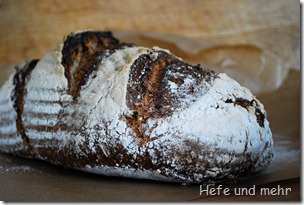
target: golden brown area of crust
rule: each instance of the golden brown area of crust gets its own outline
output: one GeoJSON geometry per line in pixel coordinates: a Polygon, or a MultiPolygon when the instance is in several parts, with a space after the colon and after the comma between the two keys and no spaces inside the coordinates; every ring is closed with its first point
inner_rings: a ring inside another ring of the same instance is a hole
{"type": "Polygon", "coordinates": [[[85,84],[89,76],[93,71],[97,70],[98,66],[104,57],[106,57],[110,55],[116,50],[126,46],[131,46],[131,44],[120,43],[119,40],[113,37],[111,32],[106,32],[89,31],[70,35],[65,39],[64,44],[62,51],[62,64],[65,68],[65,75],[68,81],[68,93],[73,96],[74,100],[78,97],[80,90],[81,86],[85,84]]]}

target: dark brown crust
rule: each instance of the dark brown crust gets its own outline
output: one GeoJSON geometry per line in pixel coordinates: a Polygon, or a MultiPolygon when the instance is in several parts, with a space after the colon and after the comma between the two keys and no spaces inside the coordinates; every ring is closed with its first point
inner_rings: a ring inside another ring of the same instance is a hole
{"type": "MultiPolygon", "coordinates": [[[[190,151],[198,156],[202,156],[207,159],[216,152],[209,149],[205,149],[202,144],[198,145],[198,142],[190,141],[185,141],[185,147],[179,148],[171,147],[170,150],[166,150],[167,148],[160,145],[159,149],[150,148],[155,152],[157,164],[152,162],[152,158],[149,153],[149,148],[145,147],[140,148],[141,155],[130,154],[121,144],[111,145],[105,145],[107,153],[106,155],[97,142],[95,144],[96,153],[93,153],[88,144],[85,143],[80,147],[84,154],[82,155],[76,155],[74,151],[74,144],[70,143],[64,147],[60,146],[63,143],[59,140],[54,140],[52,141],[39,139],[41,140],[32,140],[36,145],[40,145],[36,150],[39,154],[40,157],[51,163],[73,168],[83,168],[89,165],[93,167],[98,166],[116,167],[118,163],[120,167],[127,167],[126,169],[132,168],[136,170],[145,170],[158,171],[160,175],[177,180],[183,181],[182,178],[196,182],[205,182],[203,183],[222,181],[229,182],[241,177],[245,177],[251,175],[253,166],[257,163],[259,156],[254,158],[248,153],[235,154],[224,150],[220,151],[216,150],[217,156],[225,155],[226,157],[228,154],[232,161],[227,162],[212,160],[212,163],[205,160],[199,168],[197,166],[198,158],[197,159],[188,160],[190,151]],[[217,167],[224,171],[216,173],[213,177],[208,176],[207,172],[212,172],[214,167],[217,167]],[[174,159],[178,160],[179,168],[170,163],[170,159],[174,159]],[[203,177],[200,181],[196,181],[195,174],[200,173],[203,177]],[[164,155],[164,153],[172,153],[169,155],[164,155]],[[232,160],[238,158],[243,160],[232,160]]],[[[17,155],[32,157],[35,156],[30,153],[21,150],[16,152],[17,155]]],[[[100,136],[101,138],[107,136],[100,136]]],[[[266,143],[265,148],[268,146],[266,143]]]]}
{"type": "MultiPolygon", "coordinates": [[[[213,71],[197,66],[190,65],[171,54],[163,51],[153,51],[142,55],[131,65],[129,80],[127,88],[127,95],[126,99],[128,108],[133,111],[132,115],[126,117],[127,122],[137,136],[140,140],[140,145],[152,140],[147,134],[153,130],[147,131],[144,125],[148,119],[159,118],[170,116],[177,109],[181,107],[181,101],[189,95],[196,97],[197,93],[202,93],[202,90],[195,90],[194,88],[202,85],[202,81],[210,82],[216,75],[213,71]],[[174,82],[177,86],[177,90],[184,83],[184,79],[190,75],[195,81],[181,94],[172,93],[167,81],[174,82]],[[158,57],[152,58],[154,57],[156,52],[158,57]]],[[[190,102],[183,106],[187,107],[190,102]]]]}
{"type": "MultiPolygon", "coordinates": [[[[133,168],[137,170],[144,170],[157,171],[161,175],[175,179],[179,176],[194,182],[197,172],[209,178],[199,179],[204,182],[212,181],[232,180],[236,177],[248,176],[252,169],[253,165],[257,163],[259,156],[254,158],[247,151],[248,136],[243,154],[237,154],[224,150],[213,150],[207,147],[201,142],[185,140],[183,147],[170,147],[159,145],[157,149],[144,146],[146,142],[153,140],[148,134],[153,130],[146,130],[145,125],[148,119],[159,118],[171,116],[176,109],[184,109],[200,95],[206,91],[203,81],[209,83],[217,76],[213,71],[197,66],[191,66],[172,55],[162,51],[154,51],[139,57],[134,63],[131,68],[127,90],[127,106],[133,113],[125,117],[128,124],[133,130],[140,142],[137,154],[131,153],[119,143],[104,144],[98,140],[110,137],[109,130],[105,123],[93,128],[89,133],[82,130],[80,125],[78,130],[60,123],[53,126],[35,125],[24,126],[22,120],[24,100],[26,93],[25,87],[29,76],[38,61],[34,60],[28,64],[22,69],[18,69],[14,79],[15,88],[12,93],[12,101],[17,114],[16,124],[18,132],[22,137],[26,149],[17,149],[18,145],[6,148],[9,150],[14,150],[14,154],[29,157],[35,157],[38,152],[40,157],[52,163],[74,168],[83,168],[89,165],[93,167],[96,166],[123,167],[133,168]],[[72,140],[68,143],[64,143],[59,139],[46,140],[42,139],[31,139],[31,144],[36,145],[35,152],[31,148],[29,138],[26,134],[25,129],[34,129],[38,131],[46,131],[57,132],[58,130],[73,131],[74,135],[82,135],[86,139],[80,143],[72,140]],[[178,90],[184,84],[184,80],[190,76],[193,80],[182,92],[172,93],[168,81],[174,82],[178,90]],[[228,163],[214,159],[207,160],[216,154],[217,156],[228,155],[231,159],[228,163]],[[212,172],[217,167],[224,171],[211,176],[207,172],[212,172]],[[170,163],[170,159],[178,160],[179,167],[174,167],[174,163],[170,163]],[[105,134],[101,134],[97,131],[105,131],[105,134]],[[95,139],[92,148],[91,139],[95,139]],[[203,156],[204,160],[199,159],[198,156],[203,156]],[[152,149],[155,156],[150,155],[152,149]],[[196,164],[201,161],[199,168],[196,164]],[[189,155],[189,151],[195,154],[189,155]],[[158,163],[152,163],[152,159],[158,163]],[[232,160],[236,158],[242,160],[232,160]],[[81,149],[82,153],[77,149],[81,149]]],[[[68,93],[72,95],[75,101],[78,97],[81,86],[85,84],[89,76],[96,70],[98,65],[104,57],[111,55],[114,51],[130,44],[121,44],[108,32],[84,32],[84,33],[68,36],[64,44],[62,63],[65,68],[65,75],[68,81],[68,93]]],[[[264,114],[254,105],[258,102],[237,98],[233,100],[229,99],[225,103],[232,103],[246,109],[250,106],[256,107],[255,114],[259,125],[264,127],[264,114]]],[[[28,116],[43,115],[39,113],[27,113],[28,116]]],[[[51,103],[63,104],[60,100],[51,103]]],[[[60,118],[67,113],[60,113],[60,118]]],[[[267,142],[265,148],[269,147],[267,142]]]]}
{"type": "Polygon", "coordinates": [[[144,119],[151,118],[156,118],[168,116],[173,112],[168,109],[164,109],[160,110],[164,103],[169,104],[164,99],[164,89],[163,80],[165,76],[167,67],[170,65],[175,64],[179,62],[179,60],[173,56],[163,52],[159,52],[157,59],[151,59],[150,55],[142,55],[135,61],[131,67],[130,72],[129,80],[127,90],[127,104],[129,109],[137,111],[139,116],[140,116],[144,119]]]}
{"type": "Polygon", "coordinates": [[[247,111],[249,106],[253,106],[255,109],[255,115],[257,119],[258,124],[262,127],[264,127],[264,122],[265,116],[261,111],[260,109],[255,106],[258,103],[254,100],[248,101],[250,100],[240,98],[236,98],[235,101],[231,100],[232,99],[228,99],[224,102],[229,103],[233,103],[234,105],[238,105],[246,109],[247,111]]]}
{"type": "Polygon", "coordinates": [[[128,46],[133,46],[131,44],[120,43],[119,40],[113,37],[111,32],[106,32],[88,31],[84,32],[75,34],[71,34],[65,39],[64,44],[62,50],[62,58],[61,62],[65,69],[65,76],[68,81],[68,93],[73,96],[74,100],[78,97],[81,86],[85,85],[87,81],[88,77],[93,71],[97,70],[98,66],[104,57],[111,55],[115,50],[128,46]]]}
{"type": "Polygon", "coordinates": [[[26,95],[26,91],[25,87],[29,79],[30,75],[30,74],[35,67],[38,61],[39,60],[32,60],[31,62],[27,63],[26,64],[23,68],[20,68],[16,67],[16,73],[14,76],[13,80],[14,90],[13,90],[11,95],[11,99],[13,103],[13,106],[15,110],[17,115],[16,120],[16,125],[17,131],[21,137],[22,137],[24,146],[30,151],[32,150],[30,143],[29,137],[27,136],[25,132],[25,128],[23,124],[22,118],[24,106],[24,99],[26,95]]]}
{"type": "Polygon", "coordinates": [[[150,54],[142,55],[135,61],[131,67],[130,72],[129,80],[127,90],[127,95],[126,99],[128,108],[134,112],[131,116],[127,116],[127,122],[132,128],[136,135],[140,140],[141,144],[147,142],[151,140],[146,134],[146,130],[142,125],[146,122],[148,118],[163,117],[171,114],[170,110],[160,110],[161,106],[161,103],[165,100],[157,98],[161,98],[165,97],[160,94],[164,92],[159,92],[162,88],[162,80],[165,74],[167,66],[178,61],[176,58],[163,52],[159,52],[159,54],[156,59],[151,59],[150,54]]]}

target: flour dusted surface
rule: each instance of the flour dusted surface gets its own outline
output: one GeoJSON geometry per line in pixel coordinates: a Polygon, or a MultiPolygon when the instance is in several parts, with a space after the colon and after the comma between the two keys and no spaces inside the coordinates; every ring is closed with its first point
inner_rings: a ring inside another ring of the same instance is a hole
{"type": "Polygon", "coordinates": [[[166,181],[195,183],[226,180],[232,180],[250,175],[267,167],[273,157],[273,142],[266,113],[262,104],[246,89],[224,74],[217,74],[205,68],[190,65],[166,50],[155,47],[151,49],[123,43],[114,38],[110,32],[80,31],[69,36],[59,48],[50,52],[40,60],[25,65],[23,71],[12,75],[0,92],[0,147],[2,151],[26,157],[32,157],[48,161],[52,163],[99,174],[166,181]]]}
{"type": "MultiPolygon", "coordinates": [[[[157,124],[158,126],[154,129],[152,133],[158,136],[162,136],[155,141],[150,143],[155,145],[159,141],[159,145],[169,144],[170,147],[174,145],[178,147],[186,148],[184,141],[191,141],[204,146],[209,149],[215,149],[224,150],[229,153],[240,154],[247,155],[249,152],[253,158],[263,158],[263,154],[268,154],[273,151],[270,149],[265,149],[265,143],[273,144],[271,132],[269,128],[269,123],[265,119],[265,128],[259,126],[253,108],[246,109],[240,106],[235,105],[231,103],[226,103],[227,99],[234,99],[238,98],[249,99],[253,98],[259,105],[262,110],[264,109],[260,102],[253,96],[248,89],[241,87],[238,83],[226,76],[226,74],[219,74],[208,92],[202,96],[188,108],[176,113],[165,119],[152,120],[148,122],[150,126],[157,124]]],[[[226,164],[234,158],[227,155],[220,156],[215,152],[210,158],[210,162],[215,161],[222,161],[226,164]]],[[[200,160],[200,152],[196,160],[200,160]]],[[[191,153],[191,148],[185,151],[191,153]]]]}
{"type": "Polygon", "coordinates": [[[238,163],[242,155],[250,155],[251,160],[256,160],[254,171],[258,171],[269,164],[266,161],[263,165],[260,161],[264,158],[264,155],[268,155],[273,151],[270,149],[265,149],[265,144],[273,145],[268,121],[264,121],[266,129],[259,126],[253,108],[246,109],[243,107],[226,102],[228,98],[234,100],[237,98],[250,99],[254,98],[260,109],[264,110],[259,101],[252,95],[248,89],[242,87],[236,82],[228,77],[224,74],[219,74],[206,94],[204,94],[188,108],[176,112],[170,117],[165,118],[148,120],[147,125],[147,130],[154,128],[150,136],[157,138],[141,147],[136,145],[136,139],[132,135],[132,131],[124,126],[120,127],[119,122],[111,130],[124,130],[123,134],[116,136],[115,132],[110,131],[112,138],[100,140],[109,143],[122,143],[127,150],[134,156],[134,162],[138,156],[148,153],[152,163],[156,165],[161,164],[166,164],[169,168],[162,168],[145,172],[140,168],[136,169],[128,166],[121,168],[119,166],[114,168],[101,166],[82,168],[85,170],[96,173],[106,173],[106,175],[117,175],[122,176],[127,173],[128,176],[138,177],[142,174],[141,178],[146,178],[158,180],[165,175],[175,181],[199,182],[207,178],[216,177],[218,174],[231,172],[229,168],[223,168],[218,165],[233,163],[238,163]],[[180,174],[174,174],[174,170],[181,169],[182,163],[196,164],[194,165],[203,169],[207,161],[212,167],[206,167],[203,173],[199,169],[190,177],[180,174]],[[201,148],[196,150],[186,144],[190,142],[201,148]],[[179,159],[180,152],[177,154],[176,150],[183,153],[179,159]],[[155,150],[159,150],[160,154],[157,155],[155,150]],[[225,153],[216,151],[222,149],[225,153]],[[114,141],[113,135],[118,141],[114,141]]]}

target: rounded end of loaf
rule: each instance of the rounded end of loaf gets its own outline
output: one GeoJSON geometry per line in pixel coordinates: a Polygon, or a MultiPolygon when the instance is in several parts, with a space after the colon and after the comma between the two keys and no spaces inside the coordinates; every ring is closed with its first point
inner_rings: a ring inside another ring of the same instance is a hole
{"type": "Polygon", "coordinates": [[[273,158],[273,141],[266,112],[261,102],[246,89],[223,73],[218,74],[209,69],[191,65],[166,50],[157,48],[149,49],[126,43],[120,43],[110,32],[88,31],[78,31],[66,37],[58,50],[51,52],[39,61],[30,62],[12,76],[0,91],[0,150],[22,156],[28,156],[46,160],[52,163],[99,174],[175,182],[200,183],[231,181],[248,176],[263,170],[270,164],[273,158]]]}

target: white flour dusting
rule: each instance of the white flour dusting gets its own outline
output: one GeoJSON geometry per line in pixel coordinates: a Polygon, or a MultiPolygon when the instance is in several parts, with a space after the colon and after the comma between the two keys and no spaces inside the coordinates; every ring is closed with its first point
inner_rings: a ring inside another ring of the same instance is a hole
{"type": "MultiPolygon", "coordinates": [[[[223,73],[219,74],[210,82],[203,80],[200,85],[195,85],[195,80],[193,76],[181,73],[168,72],[167,74],[181,80],[180,85],[168,80],[167,89],[180,100],[181,106],[175,110],[171,116],[160,118],[150,118],[143,126],[147,134],[152,140],[141,146],[138,138],[126,121],[126,116],[130,116],[133,111],[128,109],[126,102],[127,89],[131,66],[140,55],[149,54],[151,59],[156,59],[158,54],[155,50],[169,51],[158,48],[151,49],[140,47],[128,47],[116,50],[113,54],[104,58],[102,62],[81,88],[79,98],[74,102],[71,96],[67,94],[68,84],[61,61],[62,56],[61,51],[63,44],[59,49],[49,53],[37,63],[25,88],[27,94],[24,99],[24,113],[22,119],[29,140],[50,142],[54,140],[60,141],[55,149],[61,150],[67,145],[71,147],[70,151],[78,157],[85,156],[87,152],[93,155],[103,153],[107,158],[116,146],[121,146],[131,158],[129,159],[137,168],[117,163],[113,167],[101,165],[95,166],[87,165],[79,169],[104,175],[141,178],[168,181],[175,181],[198,182],[207,177],[216,177],[222,173],[229,173],[230,168],[237,170],[238,167],[228,167],[222,166],[246,159],[239,156],[249,155],[252,160],[256,160],[254,165],[257,170],[266,166],[269,162],[263,158],[272,154],[272,137],[268,120],[264,119],[264,127],[261,127],[256,116],[256,110],[259,109],[266,118],[266,113],[262,104],[253,96],[249,90],[243,87],[223,73]],[[153,166],[165,165],[159,168],[143,169],[138,160],[147,156],[153,166]],[[245,107],[234,103],[237,99],[243,99],[253,103],[245,107]],[[62,125],[66,126],[68,130],[52,130],[47,127],[62,125]],[[183,168],[192,169],[190,176],[177,172],[183,168]],[[197,95],[186,94],[191,87],[197,95]],[[41,130],[35,128],[40,125],[41,130]],[[206,168],[206,163],[211,166],[206,168]]],[[[10,100],[0,104],[0,114],[10,110],[11,114],[2,115],[12,122],[0,127],[0,135],[16,134],[14,138],[0,139],[0,145],[14,145],[22,142],[21,136],[17,137],[14,119],[17,117],[10,100]]],[[[0,91],[0,99],[9,99],[13,85],[11,76],[9,80],[0,91]]],[[[38,149],[45,146],[41,143],[33,146],[38,149]]],[[[47,146],[53,146],[49,142],[47,146]]],[[[36,157],[43,159],[40,155],[36,157]]]]}

